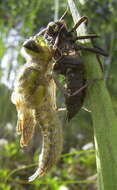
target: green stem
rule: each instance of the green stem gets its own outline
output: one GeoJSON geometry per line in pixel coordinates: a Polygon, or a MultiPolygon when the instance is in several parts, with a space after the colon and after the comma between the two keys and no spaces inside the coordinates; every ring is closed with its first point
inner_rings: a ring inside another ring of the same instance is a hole
{"type": "Polygon", "coordinates": [[[54,0],[54,5],[55,9],[54,7],[55,12],[54,13],[54,21],[57,21],[59,16],[59,0],[54,0]]]}
{"type": "MultiPolygon", "coordinates": [[[[116,190],[117,188],[117,119],[114,112],[109,94],[106,88],[104,80],[96,80],[91,86],[90,84],[87,90],[87,96],[91,111],[92,121],[93,119],[94,134],[96,153],[96,158],[98,177],[99,186],[99,190],[116,190]]],[[[83,51],[82,54],[82,59],[84,60],[87,76],[88,79],[103,78],[101,70],[94,53],[83,51]]],[[[76,12],[76,8],[73,0],[68,0],[68,2],[71,12],[72,13],[76,12]],[[74,5],[75,9],[75,12],[73,6],[71,5],[74,5]]],[[[82,25],[83,36],[85,34],[86,36],[86,30],[84,25],[82,25]]],[[[91,47],[90,43],[85,41],[85,45],[89,47],[91,47]]],[[[74,17],[74,14],[71,15],[74,17]]]]}

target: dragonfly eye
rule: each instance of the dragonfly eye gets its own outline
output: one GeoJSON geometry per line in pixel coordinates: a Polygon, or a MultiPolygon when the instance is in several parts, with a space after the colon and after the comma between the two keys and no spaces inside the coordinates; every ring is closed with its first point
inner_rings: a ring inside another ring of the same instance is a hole
{"type": "Polygon", "coordinates": [[[39,53],[39,47],[38,47],[33,39],[28,39],[30,40],[25,41],[23,45],[24,48],[31,50],[35,52],[39,53]]]}

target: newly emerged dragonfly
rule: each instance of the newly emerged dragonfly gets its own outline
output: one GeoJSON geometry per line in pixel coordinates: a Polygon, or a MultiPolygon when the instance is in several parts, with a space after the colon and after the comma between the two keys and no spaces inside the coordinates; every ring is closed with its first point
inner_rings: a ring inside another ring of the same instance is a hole
{"type": "Polygon", "coordinates": [[[39,165],[35,173],[30,178],[29,176],[29,181],[33,181],[36,177],[40,177],[44,175],[57,161],[61,153],[62,149],[63,140],[62,131],[62,127],[57,114],[55,106],[56,102],[55,101],[55,85],[51,75],[53,67],[52,56],[53,55],[51,50],[43,37],[36,35],[26,41],[23,45],[23,54],[27,62],[20,70],[17,75],[16,80],[14,86],[14,90],[11,97],[12,101],[16,106],[18,114],[17,128],[17,132],[21,135],[21,139],[20,143],[22,147],[27,146],[29,142],[32,137],[35,125],[39,125],[41,129],[42,133],[42,148],[41,153],[39,157],[39,165]]]}

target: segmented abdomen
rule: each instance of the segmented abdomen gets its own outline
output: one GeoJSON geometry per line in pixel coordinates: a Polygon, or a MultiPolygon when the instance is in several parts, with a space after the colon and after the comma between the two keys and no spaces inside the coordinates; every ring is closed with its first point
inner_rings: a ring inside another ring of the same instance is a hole
{"type": "Polygon", "coordinates": [[[39,122],[40,128],[41,126],[42,136],[42,148],[41,153],[39,157],[39,163],[38,167],[36,171],[29,179],[30,182],[34,180],[36,177],[40,177],[46,174],[47,171],[56,163],[60,156],[62,149],[63,142],[62,127],[60,122],[57,116],[55,111],[51,109],[50,105],[46,102],[45,103],[41,108],[36,110],[35,114],[36,118],[39,122]]]}
{"type": "Polygon", "coordinates": [[[67,91],[71,96],[69,96],[65,95],[65,102],[67,110],[67,114],[68,120],[72,119],[74,116],[81,108],[82,107],[85,96],[85,89],[82,90],[74,95],[72,94],[76,92],[85,85],[86,82],[84,74],[84,65],[80,58],[76,55],[72,56],[68,55],[70,56],[64,55],[66,56],[62,56],[58,61],[57,60],[54,67],[54,71],[60,73],[58,74],[62,74],[65,76],[65,80],[67,85],[66,89],[67,91]]]}
{"type": "Polygon", "coordinates": [[[55,86],[54,82],[51,78],[48,73],[43,74],[39,72],[38,67],[29,65],[28,67],[24,66],[22,70],[18,76],[15,85],[15,87],[12,98],[12,102],[16,105],[18,113],[18,131],[21,135],[21,146],[26,146],[29,142],[32,137],[35,124],[39,125],[41,127],[42,135],[42,149],[41,153],[39,157],[39,164],[38,168],[34,174],[34,175],[29,178],[29,181],[33,181],[36,177],[40,177],[44,175],[57,161],[61,153],[63,141],[61,124],[57,116],[56,109],[55,111],[56,104],[55,99],[56,101],[55,94],[55,86]]]}

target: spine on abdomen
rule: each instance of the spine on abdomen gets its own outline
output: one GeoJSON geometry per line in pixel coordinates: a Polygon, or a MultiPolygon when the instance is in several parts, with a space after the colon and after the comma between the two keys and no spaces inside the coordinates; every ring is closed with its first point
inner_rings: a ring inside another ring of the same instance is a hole
{"type": "Polygon", "coordinates": [[[40,114],[40,110],[36,110],[36,118],[39,119],[39,123],[41,128],[42,134],[42,148],[41,153],[39,156],[39,162],[38,167],[36,171],[33,175],[29,177],[29,181],[31,182],[31,181],[35,180],[36,177],[40,177],[46,174],[47,171],[52,168],[52,166],[56,163],[60,156],[62,149],[63,141],[62,126],[57,115],[55,111],[50,110],[42,111],[41,109],[41,116],[40,114]]]}

